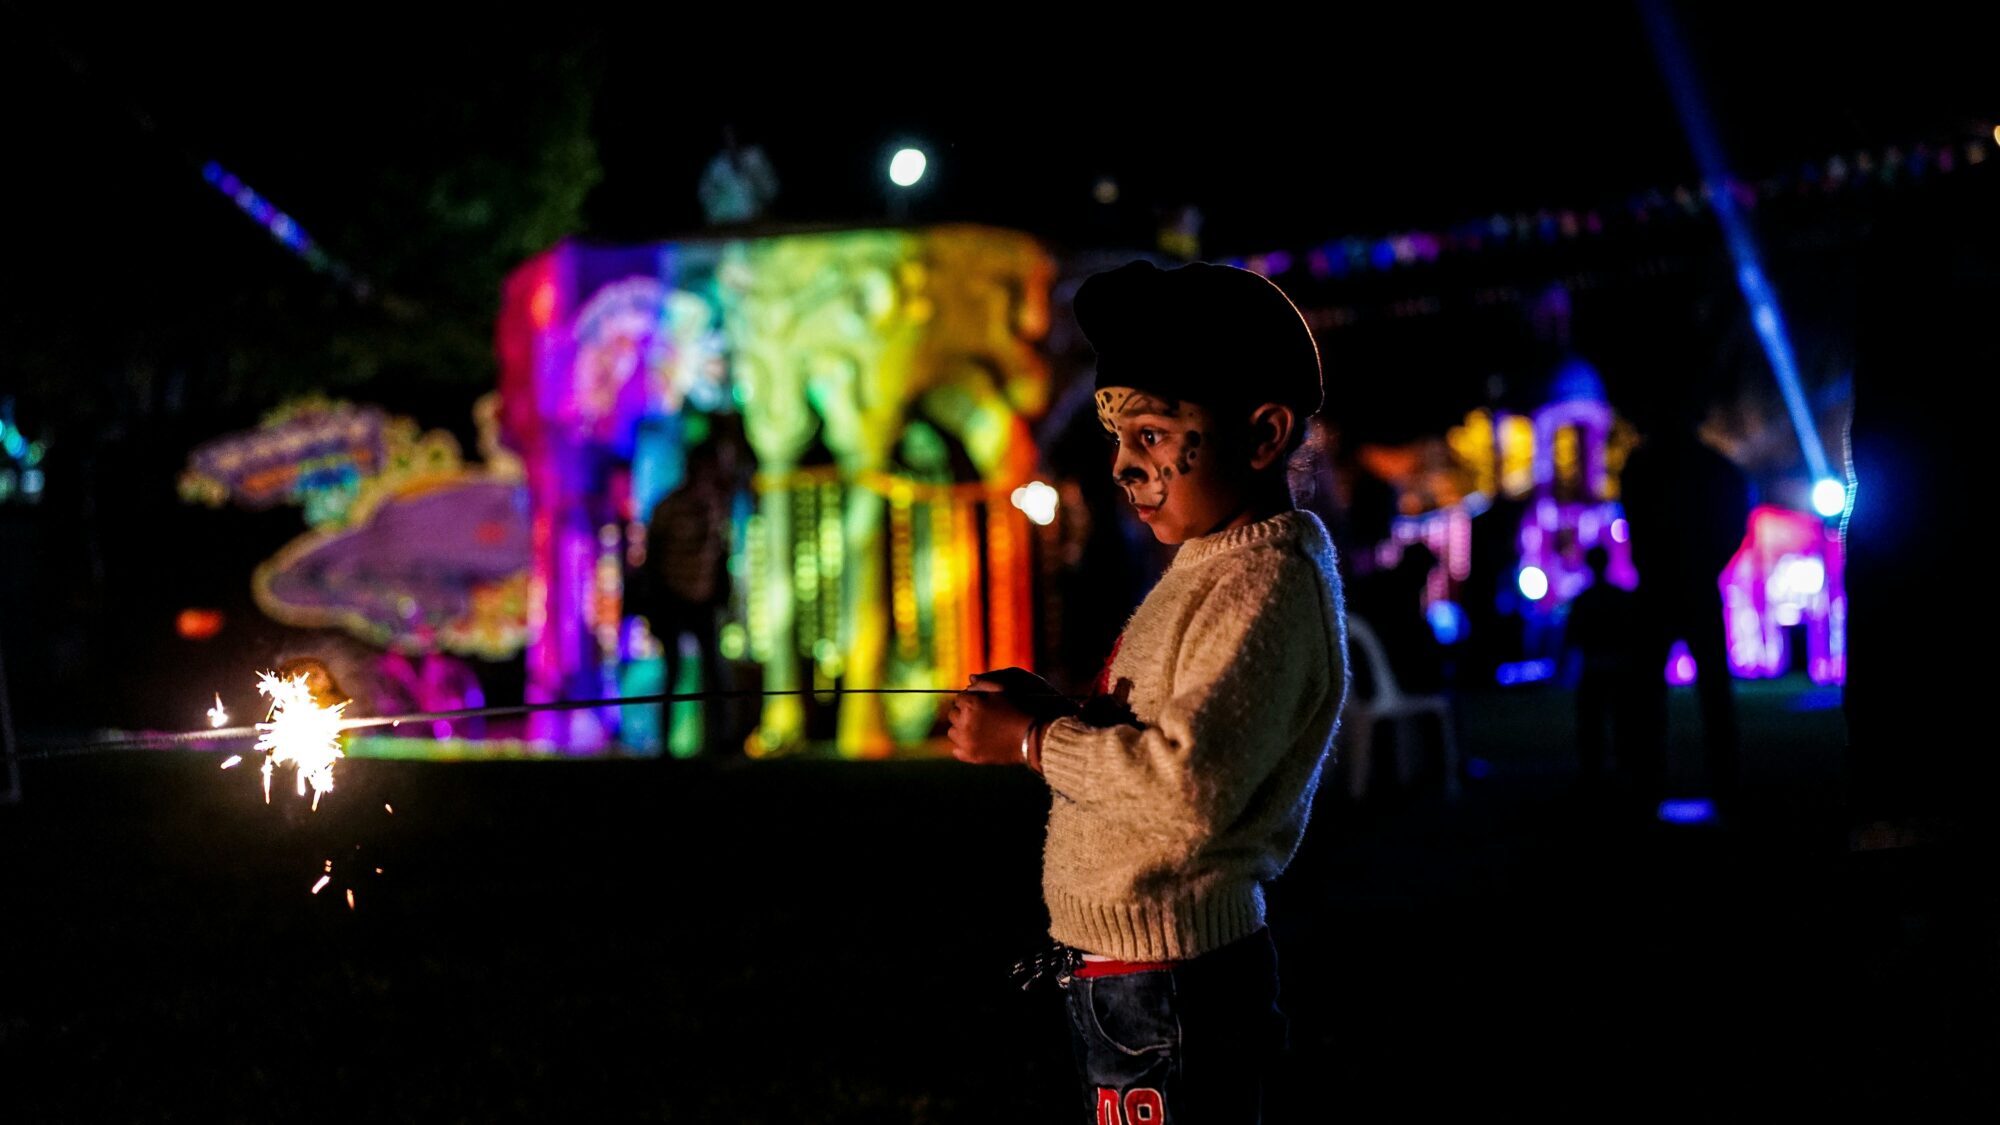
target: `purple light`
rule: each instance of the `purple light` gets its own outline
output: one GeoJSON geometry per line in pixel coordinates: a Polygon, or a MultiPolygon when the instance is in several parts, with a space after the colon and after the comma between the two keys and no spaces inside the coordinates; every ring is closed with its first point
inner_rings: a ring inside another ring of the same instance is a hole
{"type": "Polygon", "coordinates": [[[1501,664],[1496,671],[1497,682],[1502,685],[1511,685],[1544,681],[1552,678],[1554,674],[1554,660],[1530,660],[1501,664]]]}
{"type": "Polygon", "coordinates": [[[1657,818],[1664,822],[1678,824],[1698,824],[1714,821],[1716,814],[1712,801],[1700,798],[1663,800],[1658,807],[1657,818]]]}
{"type": "Polygon", "coordinates": [[[1684,640],[1677,640],[1672,648],[1667,662],[1666,675],[1669,685],[1682,686],[1693,683],[1697,676],[1697,666],[1684,640]]]}

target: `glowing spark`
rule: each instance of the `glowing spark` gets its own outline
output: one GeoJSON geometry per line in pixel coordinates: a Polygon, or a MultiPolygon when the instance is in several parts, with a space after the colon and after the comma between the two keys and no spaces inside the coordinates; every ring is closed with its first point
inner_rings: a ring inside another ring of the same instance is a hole
{"type": "Polygon", "coordinates": [[[226,770],[232,768],[241,763],[242,759],[241,755],[232,755],[221,763],[219,768],[226,770]]]}
{"type": "Polygon", "coordinates": [[[353,890],[350,888],[346,890],[346,900],[347,904],[351,910],[355,908],[355,898],[353,890]]]}
{"type": "Polygon", "coordinates": [[[311,893],[317,895],[330,881],[330,875],[322,875],[311,888],[311,893]]]}
{"type": "Polygon", "coordinates": [[[385,803],[384,807],[386,812],[390,815],[393,815],[393,809],[391,805],[385,803]]]}
{"type": "Polygon", "coordinates": [[[379,867],[375,868],[375,874],[382,874],[383,869],[379,867]]]}
{"type": "Polygon", "coordinates": [[[215,706],[206,712],[213,728],[221,728],[228,722],[230,717],[223,705],[218,692],[215,696],[215,706]]]}
{"type": "Polygon", "coordinates": [[[333,765],[344,755],[338,743],[345,701],[326,708],[318,704],[308,686],[309,675],[302,673],[287,680],[269,672],[260,674],[258,691],[273,700],[268,721],[255,724],[261,733],[255,749],[269,751],[263,766],[265,798],[269,802],[271,777],[276,767],[289,762],[295,769],[297,794],[304,796],[309,783],[313,792],[312,807],[316,810],[320,796],[333,788],[333,765]]]}

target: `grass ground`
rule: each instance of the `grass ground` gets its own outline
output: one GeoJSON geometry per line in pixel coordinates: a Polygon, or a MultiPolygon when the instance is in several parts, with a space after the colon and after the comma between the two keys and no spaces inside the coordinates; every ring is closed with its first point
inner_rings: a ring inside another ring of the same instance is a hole
{"type": "MultiPolygon", "coordinates": [[[[1025,770],[976,770],[950,763],[628,761],[441,763],[351,760],[317,815],[295,800],[263,805],[252,774],[217,772],[214,756],[148,753],[28,762],[22,804],[0,812],[0,1121],[343,1121],[1043,1122],[1069,1120],[1071,1075],[1054,993],[1015,991],[1004,970],[1039,940],[1038,852],[1045,793],[1025,770]]],[[[1293,1038],[1272,1120],[1991,1120],[1997,1057],[1991,872],[1939,872],[1928,890],[1901,858],[1848,855],[1838,815],[1840,721],[1836,695],[1788,682],[1742,686],[1748,799],[1724,826],[1665,826],[1573,795],[1566,695],[1540,686],[1464,698],[1459,719],[1478,776],[1455,803],[1424,783],[1356,804],[1326,785],[1300,858],[1270,896],[1293,1038]]],[[[1675,696],[1675,762],[1683,785],[1699,783],[1692,699],[1675,696]]]]}

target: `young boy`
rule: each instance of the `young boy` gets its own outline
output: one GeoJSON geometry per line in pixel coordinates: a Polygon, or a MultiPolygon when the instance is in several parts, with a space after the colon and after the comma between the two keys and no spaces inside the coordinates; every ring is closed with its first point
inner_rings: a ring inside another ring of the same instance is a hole
{"type": "Polygon", "coordinates": [[[1265,924],[1264,888],[1294,856],[1348,687],[1342,597],[1331,542],[1317,517],[1294,508],[1286,468],[1323,396],[1318,349],[1296,306],[1272,283],[1250,272],[1203,262],[1165,271],[1139,261],[1087,279],[1074,299],[1077,321],[1097,353],[1096,400],[1100,421],[1117,443],[1111,471],[1160,542],[1181,545],[1172,564],[1130,619],[1100,680],[1098,697],[1079,711],[1062,706],[1046,683],[1016,668],[980,676],[953,703],[949,736],[960,761],[1024,764],[1042,774],[1052,791],[1042,881],[1077,1064],[1094,1123],[1257,1121],[1266,1077],[1285,1040],[1274,947],[1265,924]]]}

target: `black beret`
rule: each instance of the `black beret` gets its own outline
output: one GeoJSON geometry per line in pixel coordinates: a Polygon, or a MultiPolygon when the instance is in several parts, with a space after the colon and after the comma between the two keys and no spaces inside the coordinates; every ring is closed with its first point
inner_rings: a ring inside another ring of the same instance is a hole
{"type": "Polygon", "coordinates": [[[1079,326],[1097,354],[1095,388],[1127,387],[1164,397],[1212,406],[1252,406],[1264,402],[1281,402],[1309,417],[1324,403],[1319,348],[1295,304],[1275,283],[1252,271],[1203,261],[1165,270],[1141,259],[1087,278],[1076,292],[1074,310],[1079,326]]]}

